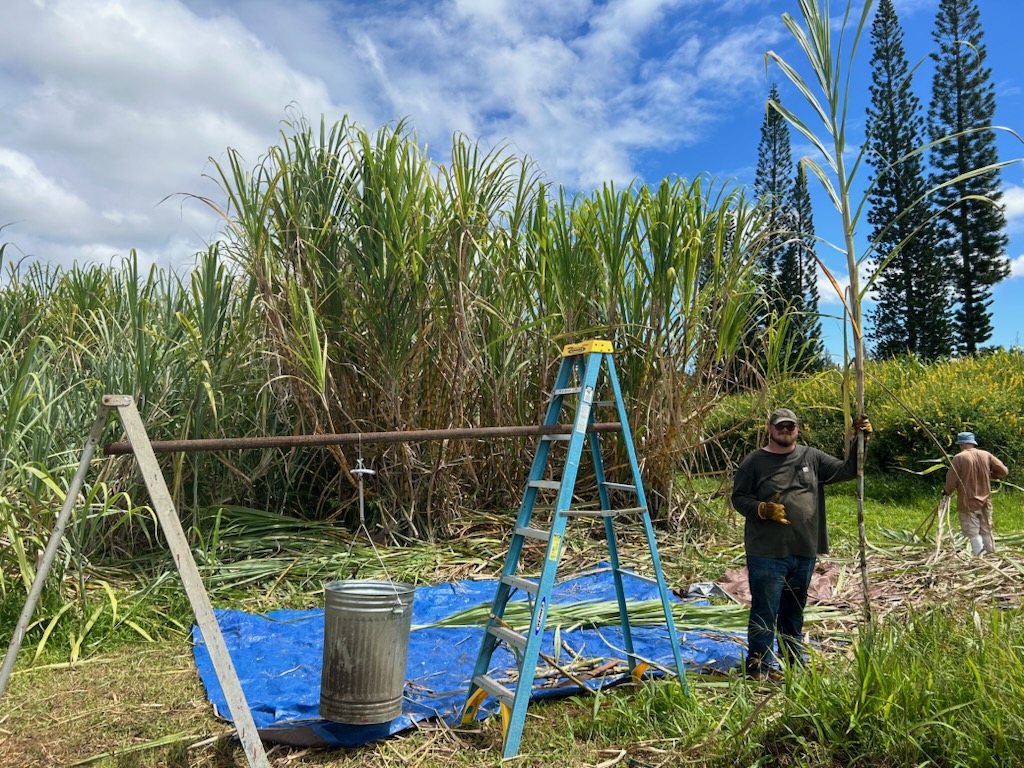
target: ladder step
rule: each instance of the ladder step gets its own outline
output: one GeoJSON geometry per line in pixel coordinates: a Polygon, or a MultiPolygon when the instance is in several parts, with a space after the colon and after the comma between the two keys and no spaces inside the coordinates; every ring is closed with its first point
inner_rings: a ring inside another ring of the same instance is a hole
{"type": "Polygon", "coordinates": [[[561,487],[561,481],[557,480],[532,480],[528,482],[528,486],[531,487],[540,489],[559,490],[561,487]]]}
{"type": "Polygon", "coordinates": [[[633,507],[628,508],[601,510],[587,510],[569,509],[561,512],[562,516],[571,517],[596,518],[616,517],[620,516],[641,514],[647,511],[647,507],[633,507]]]}
{"type": "MultiPolygon", "coordinates": [[[[519,577],[513,576],[504,576],[499,580],[503,583],[512,587],[534,595],[538,593],[538,584],[533,581],[519,577]]],[[[546,538],[547,532],[537,532],[544,533],[546,538]]]]}
{"type": "Polygon", "coordinates": [[[572,437],[572,433],[560,433],[558,434],[545,434],[541,436],[541,441],[569,441],[572,437]]]}
{"type": "Polygon", "coordinates": [[[591,404],[595,407],[607,407],[616,405],[616,400],[596,400],[591,404]]]}
{"type": "Polygon", "coordinates": [[[572,395],[579,394],[583,388],[579,386],[570,387],[555,389],[552,394],[553,397],[565,395],[572,395]]]}
{"type": "Polygon", "coordinates": [[[524,537],[544,542],[548,541],[550,537],[550,531],[535,529],[527,527],[520,527],[515,529],[514,534],[524,537]]]}
{"type": "Polygon", "coordinates": [[[493,636],[503,641],[510,646],[514,646],[521,650],[525,649],[527,643],[527,639],[524,635],[502,626],[489,626],[486,631],[493,636]]]}
{"type": "Polygon", "coordinates": [[[473,677],[473,683],[487,692],[496,699],[510,707],[514,704],[515,693],[497,681],[486,675],[477,675],[473,677]]]}
{"type": "Polygon", "coordinates": [[[637,490],[636,485],[632,484],[610,482],[606,481],[604,485],[607,489],[627,491],[635,493],[637,490]]]}

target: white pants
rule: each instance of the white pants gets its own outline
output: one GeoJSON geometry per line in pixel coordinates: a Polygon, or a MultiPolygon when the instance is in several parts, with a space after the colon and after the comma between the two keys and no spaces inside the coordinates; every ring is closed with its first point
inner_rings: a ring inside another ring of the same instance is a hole
{"type": "Polygon", "coordinates": [[[960,524],[962,533],[970,540],[973,554],[977,555],[984,551],[992,554],[995,550],[992,532],[992,508],[990,504],[985,507],[976,511],[959,513],[960,524]]]}

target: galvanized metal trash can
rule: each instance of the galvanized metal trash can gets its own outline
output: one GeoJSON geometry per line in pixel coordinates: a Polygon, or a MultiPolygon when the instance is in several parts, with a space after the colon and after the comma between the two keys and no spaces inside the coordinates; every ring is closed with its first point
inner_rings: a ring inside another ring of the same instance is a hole
{"type": "Polygon", "coordinates": [[[401,714],[412,614],[414,586],[384,580],[351,580],[331,583],[325,587],[324,645],[320,703],[320,717],[345,724],[377,724],[391,721],[401,714]]]}

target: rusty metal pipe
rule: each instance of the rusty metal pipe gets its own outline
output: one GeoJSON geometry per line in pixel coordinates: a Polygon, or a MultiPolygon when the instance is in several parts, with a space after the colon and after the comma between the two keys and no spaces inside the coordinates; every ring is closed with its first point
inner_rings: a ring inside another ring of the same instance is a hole
{"type": "MultiPolygon", "coordinates": [[[[430,441],[435,440],[501,438],[555,434],[568,434],[572,432],[572,425],[533,426],[481,427],[423,430],[309,435],[238,438],[215,438],[182,440],[150,441],[154,453],[195,453],[199,452],[301,447],[320,447],[332,445],[347,445],[363,443],[401,443],[430,441]]],[[[109,443],[102,448],[105,455],[122,455],[131,454],[135,451],[129,441],[109,443]]],[[[589,424],[587,432],[620,432],[622,428],[620,421],[589,424]]]]}

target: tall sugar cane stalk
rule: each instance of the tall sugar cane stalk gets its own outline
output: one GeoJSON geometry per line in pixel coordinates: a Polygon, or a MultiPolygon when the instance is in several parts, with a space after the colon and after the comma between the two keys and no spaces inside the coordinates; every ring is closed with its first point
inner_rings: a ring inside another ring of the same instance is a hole
{"type": "MultiPolygon", "coordinates": [[[[868,243],[862,256],[857,258],[854,237],[860,215],[865,209],[872,191],[870,184],[855,206],[851,201],[851,191],[858,169],[871,143],[863,142],[849,171],[846,160],[846,132],[851,70],[858,44],[873,8],[873,0],[864,3],[847,54],[842,51],[852,14],[852,0],[847,1],[834,52],[828,0],[798,0],[803,26],[787,13],[782,20],[805,55],[821,93],[814,92],[796,70],[774,52],[766,53],[766,64],[774,61],[803,96],[807,104],[824,126],[824,134],[820,138],[797,116],[777,102],[769,100],[768,109],[774,109],[811,142],[825,161],[825,167],[815,159],[805,157],[801,161],[818,179],[841,215],[843,231],[842,251],[847,255],[849,290],[845,295],[836,279],[823,263],[819,264],[844,304],[854,337],[855,405],[859,418],[865,415],[864,354],[861,311],[861,300],[879,274],[921,230],[917,229],[895,247],[889,247],[878,234],[868,243]],[[878,265],[862,289],[859,268],[872,260],[878,265]]],[[[857,431],[857,502],[860,568],[864,595],[864,619],[871,620],[864,520],[864,434],[857,431]]],[[[913,205],[926,205],[932,193],[1021,162],[1016,158],[966,170],[926,191],[913,205]]],[[[900,160],[908,160],[943,143],[958,141],[982,130],[1001,130],[1020,141],[1020,136],[1009,129],[976,125],[911,150],[900,160]]],[[[844,412],[847,404],[848,365],[844,370],[844,412]]],[[[994,200],[971,195],[964,198],[971,197],[996,205],[994,200]]]]}
{"type": "MultiPolygon", "coordinates": [[[[857,47],[873,5],[871,1],[865,2],[847,56],[843,51],[844,38],[850,20],[852,3],[848,0],[838,38],[833,42],[828,0],[798,0],[804,27],[788,13],[783,15],[783,21],[805,55],[821,92],[816,94],[798,72],[777,54],[771,51],[766,54],[766,65],[771,61],[778,65],[803,96],[807,104],[822,122],[825,132],[823,136],[816,135],[800,118],[776,101],[770,100],[767,107],[777,111],[816,147],[827,167],[814,159],[805,157],[801,161],[819,180],[842,217],[843,249],[847,258],[849,289],[844,302],[854,336],[855,405],[858,416],[864,417],[864,358],[858,261],[854,240],[856,220],[862,206],[853,210],[850,192],[864,153],[864,146],[848,171],[846,161],[846,133],[851,71],[857,47]]],[[[870,624],[871,618],[864,518],[864,435],[857,432],[857,508],[860,568],[864,599],[864,620],[870,624]]],[[[842,299],[844,294],[835,278],[822,263],[823,269],[842,299]]]]}
{"type": "MultiPolygon", "coordinates": [[[[858,261],[853,240],[854,223],[851,218],[849,184],[842,186],[842,206],[843,228],[850,285],[848,306],[854,338],[854,367],[856,408],[859,418],[863,419],[866,415],[865,406],[864,347],[863,338],[861,290],[859,283],[858,261]]],[[[863,596],[863,615],[865,623],[870,623],[872,618],[867,560],[867,549],[864,508],[865,486],[865,436],[863,431],[856,430],[857,447],[857,513],[859,566],[863,596]]],[[[844,154],[837,142],[837,176],[841,179],[846,178],[844,154]]],[[[854,170],[849,177],[851,181],[859,163],[855,163],[854,170]]],[[[865,5],[865,13],[872,3],[868,1],[865,5]]]]}

